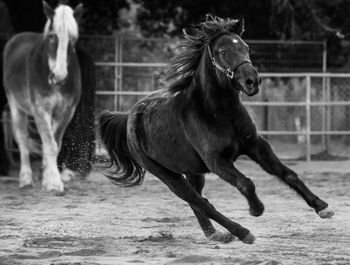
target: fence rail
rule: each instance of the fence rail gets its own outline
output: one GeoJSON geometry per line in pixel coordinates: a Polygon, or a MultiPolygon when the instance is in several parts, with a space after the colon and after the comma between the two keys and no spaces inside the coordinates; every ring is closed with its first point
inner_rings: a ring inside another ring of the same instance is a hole
{"type": "MultiPolygon", "coordinates": [[[[259,133],[272,138],[276,137],[285,141],[296,142],[300,149],[302,145],[305,159],[311,160],[313,153],[313,147],[321,141],[322,149],[329,150],[334,140],[349,147],[350,158],[350,118],[350,85],[350,74],[343,74],[325,73],[326,69],[327,46],[325,42],[296,42],[248,40],[252,50],[252,58],[264,80],[261,92],[253,98],[242,96],[243,102],[256,121],[259,133]],[[348,137],[344,141],[338,137],[348,137]]],[[[117,36],[81,36],[81,43],[95,58],[97,80],[96,103],[97,112],[103,109],[127,110],[142,97],[161,87],[159,78],[169,59],[174,53],[175,41],[156,38],[149,39],[131,38],[117,36]]],[[[2,121],[8,125],[8,120],[2,121]]]]}
{"type": "MultiPolygon", "coordinates": [[[[334,136],[350,136],[350,127],[343,130],[331,127],[329,120],[333,114],[329,112],[331,107],[338,108],[342,108],[342,112],[347,111],[350,113],[350,74],[318,73],[262,73],[264,79],[263,86],[264,91],[260,93],[266,93],[271,87],[264,87],[264,81],[271,79],[278,80],[282,79],[286,82],[290,82],[295,79],[299,80],[300,87],[291,89],[299,89],[298,100],[285,101],[286,98],[277,100],[266,97],[254,99],[242,96],[244,105],[248,108],[268,108],[290,108],[294,111],[295,107],[304,111],[299,111],[295,117],[291,113],[292,118],[299,116],[304,120],[304,126],[300,126],[299,130],[279,130],[268,128],[259,128],[259,133],[266,136],[284,136],[297,137],[304,136],[305,159],[310,162],[312,154],[312,144],[311,137],[319,136],[324,138],[322,142],[327,142],[327,137],[334,136]],[[339,98],[335,98],[331,96],[334,86],[331,85],[334,79],[339,80],[346,84],[342,89],[346,92],[346,100],[339,98]],[[312,108],[320,108],[320,113],[324,116],[318,120],[323,124],[317,129],[313,128],[312,123],[315,119],[312,108]],[[319,93],[319,96],[315,98],[316,93],[319,93]]],[[[135,97],[139,98],[150,94],[153,91],[118,91],[98,90],[96,93],[97,97],[104,96],[109,96],[108,99],[114,102],[116,97],[135,97]]],[[[9,124],[9,120],[7,116],[2,122],[9,124]]],[[[8,150],[13,151],[13,146],[8,146],[8,150]]],[[[282,87],[277,87],[281,91],[286,89],[282,87]]],[[[345,119],[349,116],[345,115],[345,119]]]]}
{"type": "MultiPolygon", "coordinates": [[[[289,80],[286,82],[291,82],[291,80],[299,80],[299,83],[302,83],[302,88],[297,88],[293,87],[294,90],[300,90],[297,98],[293,100],[287,99],[281,99],[277,100],[266,97],[262,100],[261,96],[258,100],[254,101],[246,97],[243,100],[244,105],[250,108],[262,107],[263,108],[285,108],[289,107],[303,109],[303,113],[295,116],[301,116],[304,121],[304,126],[294,131],[290,130],[260,129],[258,133],[268,136],[305,136],[305,159],[310,162],[312,154],[312,142],[311,137],[320,136],[324,138],[322,141],[327,143],[327,137],[332,136],[350,136],[350,128],[345,130],[340,130],[335,128],[331,128],[329,119],[332,114],[329,108],[337,107],[345,109],[350,107],[350,74],[342,73],[261,73],[264,80],[272,79],[275,80],[289,80]],[[332,87],[331,83],[335,80],[346,82],[346,85],[341,87],[346,93],[347,100],[331,97],[332,87]],[[315,121],[313,108],[321,108],[317,115],[323,116],[318,120],[322,123],[319,129],[312,128],[312,122],[315,121]],[[314,98],[315,94],[319,94],[318,98],[314,98]]],[[[142,96],[146,96],[153,91],[146,91],[100,90],[95,93],[99,96],[111,96],[115,98],[119,97],[125,99],[127,97],[135,97],[139,99],[142,96]]],[[[148,67],[154,64],[143,64],[115,63],[114,66],[148,67]]],[[[284,87],[279,89],[287,93],[284,87]]],[[[265,90],[270,90],[265,85],[265,90]]]]}

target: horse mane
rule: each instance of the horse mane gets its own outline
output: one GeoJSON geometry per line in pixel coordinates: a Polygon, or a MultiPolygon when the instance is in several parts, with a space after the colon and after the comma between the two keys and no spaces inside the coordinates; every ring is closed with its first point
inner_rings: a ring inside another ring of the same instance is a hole
{"type": "Polygon", "coordinates": [[[173,93],[181,91],[187,87],[192,80],[193,75],[199,64],[204,49],[212,40],[221,35],[227,33],[233,33],[241,35],[244,29],[238,26],[240,20],[226,18],[225,19],[210,15],[206,15],[206,20],[196,25],[191,29],[192,33],[189,33],[185,30],[183,30],[184,40],[178,44],[177,49],[182,50],[179,54],[172,58],[165,72],[164,80],[170,83],[168,90],[173,93]]]}
{"type": "Polygon", "coordinates": [[[52,19],[48,19],[45,25],[44,31],[44,35],[45,39],[46,37],[50,31],[50,27],[52,26],[55,32],[63,32],[68,31],[69,35],[75,39],[78,39],[79,35],[78,25],[77,22],[74,17],[74,12],[72,8],[70,6],[66,5],[68,1],[66,0],[60,0],[59,4],[58,5],[55,9],[54,11],[55,13],[52,19]]]}

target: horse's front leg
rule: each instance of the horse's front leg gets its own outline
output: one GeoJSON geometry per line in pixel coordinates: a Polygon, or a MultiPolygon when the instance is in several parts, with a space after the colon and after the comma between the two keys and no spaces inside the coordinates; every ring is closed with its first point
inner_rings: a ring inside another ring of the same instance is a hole
{"type": "Polygon", "coordinates": [[[58,169],[57,164],[57,160],[59,148],[58,144],[55,139],[54,132],[52,125],[52,118],[50,113],[42,109],[36,111],[34,118],[36,125],[38,129],[42,142],[42,148],[43,174],[43,178],[42,185],[45,190],[51,192],[57,192],[57,194],[62,194],[64,190],[64,185],[61,179],[58,169]]]}
{"type": "Polygon", "coordinates": [[[306,202],[310,207],[312,207],[321,218],[329,218],[334,215],[334,212],[329,208],[327,203],[322,200],[309,190],[307,186],[298,178],[297,174],[282,163],[278,158],[272,149],[267,141],[263,137],[259,136],[257,138],[250,141],[248,145],[249,147],[245,149],[244,153],[257,163],[267,172],[278,177],[297,192],[306,202]]]}
{"type": "Polygon", "coordinates": [[[237,169],[229,159],[216,155],[218,156],[213,156],[207,159],[207,161],[212,161],[212,163],[207,163],[208,167],[209,167],[210,171],[218,175],[218,176],[238,189],[246,198],[250,207],[250,214],[253,216],[258,216],[262,215],[264,210],[264,206],[258,197],[255,191],[255,186],[251,179],[248,178],[237,169]]]}
{"type": "Polygon", "coordinates": [[[33,183],[32,174],[32,170],[30,164],[30,153],[28,141],[29,135],[27,126],[28,122],[28,118],[26,114],[18,108],[13,100],[10,100],[9,103],[11,113],[13,132],[15,136],[16,141],[17,141],[20,152],[20,158],[21,166],[20,164],[19,184],[20,188],[32,187],[33,183]]]}
{"type": "MultiPolygon", "coordinates": [[[[75,108],[71,107],[66,107],[64,111],[63,110],[59,118],[53,119],[53,129],[55,138],[58,148],[58,152],[61,150],[62,146],[62,140],[65,132],[68,126],[71,121],[75,111],[75,108]]],[[[65,157],[62,157],[62,154],[58,154],[58,166],[61,171],[60,177],[63,182],[68,182],[73,179],[76,175],[76,174],[77,173],[70,169],[65,167],[64,163],[65,157]]]]}

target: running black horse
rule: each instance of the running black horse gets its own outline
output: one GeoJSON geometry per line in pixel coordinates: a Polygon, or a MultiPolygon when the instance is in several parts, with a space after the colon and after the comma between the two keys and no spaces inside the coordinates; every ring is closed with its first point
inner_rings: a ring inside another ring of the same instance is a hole
{"type": "Polygon", "coordinates": [[[256,194],[253,182],[236,169],[233,163],[240,155],[247,155],[269,173],[275,175],[296,191],[321,218],[330,218],[334,213],[328,208],[328,204],[311,192],[292,170],[281,163],[265,139],[258,134],[255,126],[247,111],[241,102],[239,94],[243,92],[252,97],[258,92],[261,79],[250,61],[248,45],[241,39],[244,28],[244,21],[210,17],[195,27],[192,34],[185,33],[185,39],[182,45],[183,51],[174,58],[166,74],[169,85],[138,102],[128,113],[102,113],[99,119],[101,138],[106,147],[119,176],[113,175],[108,176],[118,185],[133,186],[141,183],[147,170],[163,182],[179,197],[190,204],[205,235],[212,239],[227,242],[235,236],[245,243],[252,244],[255,238],[249,230],[230,220],[216,210],[201,194],[205,181],[203,174],[212,172],[239,190],[246,198],[250,207],[250,215],[259,216],[265,211],[263,204],[256,194]],[[210,220],[211,219],[224,227],[231,233],[223,234],[215,230],[210,220]]]}

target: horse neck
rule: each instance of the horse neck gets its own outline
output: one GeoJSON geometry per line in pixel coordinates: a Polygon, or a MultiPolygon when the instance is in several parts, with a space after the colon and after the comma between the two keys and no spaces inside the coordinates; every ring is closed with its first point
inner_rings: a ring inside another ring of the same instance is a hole
{"type": "MultiPolygon", "coordinates": [[[[234,112],[235,107],[241,107],[241,101],[238,93],[234,89],[228,79],[225,85],[219,83],[215,74],[216,70],[212,64],[208,54],[204,52],[198,67],[194,75],[194,83],[193,90],[195,90],[197,98],[199,95],[204,106],[209,112],[214,112],[226,113],[230,115],[234,112]]],[[[223,78],[227,78],[225,75],[223,78]]]]}

